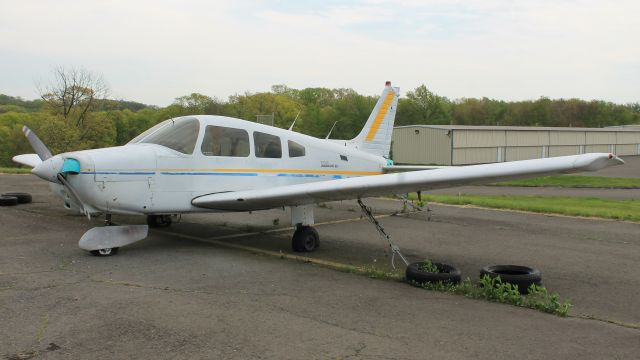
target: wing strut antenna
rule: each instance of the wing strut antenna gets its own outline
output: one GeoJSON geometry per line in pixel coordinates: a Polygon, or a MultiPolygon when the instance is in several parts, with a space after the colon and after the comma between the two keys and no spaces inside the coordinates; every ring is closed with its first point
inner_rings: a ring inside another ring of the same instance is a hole
{"type": "Polygon", "coordinates": [[[393,269],[396,270],[394,260],[396,253],[401,259],[408,267],[409,263],[400,251],[400,249],[392,240],[389,234],[388,235],[382,226],[374,216],[371,208],[366,206],[359,198],[357,201],[364,215],[366,215],[368,219],[376,228],[376,229],[383,240],[387,241],[392,252],[391,264],[393,269]]]}
{"type": "Polygon", "coordinates": [[[331,128],[329,132],[326,136],[325,139],[329,139],[329,137],[331,134],[336,125],[339,121],[335,121],[331,128]]]}
{"type": "Polygon", "coordinates": [[[297,119],[301,112],[301,109],[297,114],[292,123],[288,129],[290,131],[292,131],[293,128],[297,119]]]}

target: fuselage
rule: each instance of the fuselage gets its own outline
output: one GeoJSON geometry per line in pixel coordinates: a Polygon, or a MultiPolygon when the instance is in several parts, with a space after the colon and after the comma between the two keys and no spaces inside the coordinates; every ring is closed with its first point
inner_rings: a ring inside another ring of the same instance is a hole
{"type": "MultiPolygon", "coordinates": [[[[53,157],[46,168],[56,172],[69,158],[79,162],[79,171],[66,172],[66,179],[76,190],[82,202],[93,212],[104,212],[118,214],[166,214],[211,211],[193,206],[191,202],[193,198],[207,194],[268,188],[304,183],[380,174],[387,163],[386,158],[358,150],[347,141],[341,142],[324,140],[291,131],[228,117],[201,115],[170,119],[147,131],[124,146],[64,153],[53,157]]],[[[73,208],[73,202],[61,185],[52,182],[52,189],[64,199],[67,206],[73,208]]]]}

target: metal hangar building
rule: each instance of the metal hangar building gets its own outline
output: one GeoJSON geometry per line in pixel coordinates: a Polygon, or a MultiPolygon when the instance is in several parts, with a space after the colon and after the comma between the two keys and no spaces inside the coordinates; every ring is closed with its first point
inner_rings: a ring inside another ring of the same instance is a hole
{"type": "Polygon", "coordinates": [[[580,128],[488,126],[440,125],[412,125],[394,127],[391,157],[396,164],[435,165],[465,165],[533,159],[596,152],[610,152],[621,156],[640,155],[640,127],[580,128]]]}

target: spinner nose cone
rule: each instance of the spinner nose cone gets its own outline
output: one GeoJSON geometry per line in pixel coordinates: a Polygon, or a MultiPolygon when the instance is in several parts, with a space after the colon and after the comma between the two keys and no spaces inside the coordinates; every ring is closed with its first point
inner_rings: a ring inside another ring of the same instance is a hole
{"type": "Polygon", "coordinates": [[[56,155],[42,162],[34,167],[31,172],[35,175],[47,181],[52,182],[58,182],[57,175],[60,171],[64,162],[63,158],[59,155],[56,155]]]}

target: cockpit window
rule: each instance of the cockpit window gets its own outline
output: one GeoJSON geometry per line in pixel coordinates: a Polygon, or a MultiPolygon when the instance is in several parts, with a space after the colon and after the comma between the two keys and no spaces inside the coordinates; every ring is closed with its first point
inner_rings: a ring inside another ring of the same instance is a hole
{"type": "Polygon", "coordinates": [[[248,157],[250,152],[249,138],[248,131],[240,129],[209,125],[206,128],[201,147],[201,151],[203,155],[210,156],[248,157]]]}
{"type": "Polygon", "coordinates": [[[186,118],[182,118],[172,119],[164,122],[163,125],[149,135],[139,140],[139,143],[149,143],[161,145],[185,154],[193,154],[199,131],[199,122],[196,118],[188,117],[186,118]]]}
{"type": "Polygon", "coordinates": [[[280,139],[278,136],[276,136],[260,132],[254,132],[253,134],[256,157],[261,158],[282,158],[282,149],[280,139]]]}

